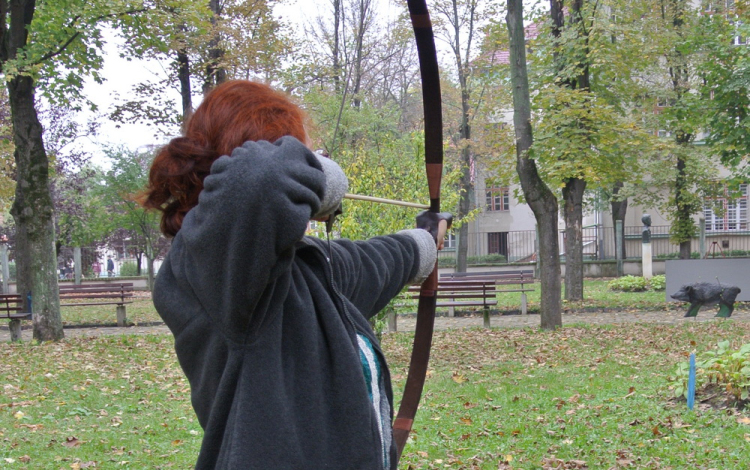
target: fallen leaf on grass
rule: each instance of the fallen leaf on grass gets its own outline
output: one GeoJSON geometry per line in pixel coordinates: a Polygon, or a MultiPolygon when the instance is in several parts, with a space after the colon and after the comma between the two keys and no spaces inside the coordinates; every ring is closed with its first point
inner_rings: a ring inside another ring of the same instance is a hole
{"type": "Polygon", "coordinates": [[[738,418],[737,421],[739,424],[743,424],[750,425],[750,418],[748,417],[741,417],[743,418],[738,418]]]}
{"type": "Polygon", "coordinates": [[[61,444],[67,447],[76,447],[81,445],[80,441],[75,437],[68,437],[67,439],[66,437],[66,441],[61,444]]]}
{"type": "Polygon", "coordinates": [[[545,470],[580,469],[588,469],[586,462],[582,460],[576,460],[564,461],[564,460],[552,457],[553,458],[545,458],[542,463],[542,468],[545,470]]]}
{"type": "Polygon", "coordinates": [[[453,381],[459,384],[466,382],[466,378],[462,375],[458,374],[459,373],[454,372],[452,378],[453,381]]]}

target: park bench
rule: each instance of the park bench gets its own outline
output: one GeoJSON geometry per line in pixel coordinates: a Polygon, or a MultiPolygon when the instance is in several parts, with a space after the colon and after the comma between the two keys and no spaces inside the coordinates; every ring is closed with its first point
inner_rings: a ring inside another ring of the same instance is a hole
{"type": "Polygon", "coordinates": [[[125,305],[132,303],[134,287],[133,283],[97,283],[95,284],[83,284],[79,285],[71,284],[62,284],[59,286],[60,298],[60,307],[85,306],[110,305],[116,305],[117,326],[126,326],[126,309],[125,305]],[[85,300],[90,300],[90,302],[85,302],[85,300]]]}
{"type": "MultiPolygon", "coordinates": [[[[439,281],[436,296],[436,308],[449,308],[452,315],[455,308],[481,308],[485,327],[490,327],[490,307],[497,304],[495,283],[491,281],[482,281],[463,280],[459,281],[439,281]]],[[[405,293],[407,299],[419,299],[420,286],[416,285],[409,287],[405,293]]],[[[389,331],[397,331],[395,311],[391,311],[388,316],[389,331]]],[[[402,302],[396,306],[405,306],[402,302]]]]}
{"type": "Polygon", "coordinates": [[[439,282],[464,280],[465,281],[484,281],[493,282],[496,287],[496,292],[500,293],[511,292],[521,292],[521,314],[527,315],[527,297],[526,292],[534,291],[534,288],[528,285],[535,282],[534,276],[532,270],[517,270],[515,271],[482,271],[455,273],[445,273],[440,275],[439,282]]]}
{"type": "Polygon", "coordinates": [[[5,318],[9,319],[9,326],[11,341],[20,341],[21,337],[21,320],[28,320],[32,318],[32,313],[23,312],[23,299],[21,295],[15,294],[2,294],[0,297],[0,318],[5,318]]]}

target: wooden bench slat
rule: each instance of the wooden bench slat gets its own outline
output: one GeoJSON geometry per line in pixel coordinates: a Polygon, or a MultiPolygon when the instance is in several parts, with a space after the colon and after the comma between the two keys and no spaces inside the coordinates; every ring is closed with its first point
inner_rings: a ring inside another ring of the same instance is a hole
{"type": "Polygon", "coordinates": [[[133,293],[134,289],[130,288],[126,289],[117,289],[97,288],[92,289],[60,289],[60,295],[86,294],[107,293],[114,293],[118,294],[123,293],[133,293]]]}
{"type": "Polygon", "coordinates": [[[463,306],[479,306],[484,307],[486,306],[497,305],[497,301],[490,301],[484,302],[437,302],[436,305],[438,307],[449,307],[454,306],[452,307],[463,306]]]}
{"type": "Polygon", "coordinates": [[[126,301],[122,302],[94,302],[78,303],[60,304],[61,307],[85,306],[108,305],[121,305],[132,304],[134,301],[126,301]]]}
{"type": "Polygon", "coordinates": [[[13,319],[31,319],[32,317],[32,313],[24,312],[25,313],[20,313],[4,314],[0,315],[0,318],[13,319]]]}
{"type": "Polygon", "coordinates": [[[68,295],[64,294],[60,296],[60,300],[77,299],[81,299],[104,298],[129,298],[133,297],[133,294],[124,294],[114,293],[112,294],[80,294],[68,295]]]}
{"type": "Polygon", "coordinates": [[[135,285],[132,283],[93,283],[89,284],[59,284],[60,289],[69,289],[92,288],[100,288],[102,287],[112,289],[113,287],[118,289],[122,287],[132,287],[135,285]]]}

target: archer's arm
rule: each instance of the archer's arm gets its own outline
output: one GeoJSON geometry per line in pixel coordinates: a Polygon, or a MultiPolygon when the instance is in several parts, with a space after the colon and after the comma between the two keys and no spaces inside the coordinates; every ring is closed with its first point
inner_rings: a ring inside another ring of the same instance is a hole
{"type": "Polygon", "coordinates": [[[215,161],[205,181],[198,205],[188,213],[173,243],[169,256],[170,275],[184,287],[178,292],[187,292],[196,299],[216,324],[220,325],[227,336],[237,339],[243,338],[264,295],[275,279],[291,267],[295,242],[301,240],[311,217],[321,212],[321,202],[326,191],[326,176],[317,157],[295,138],[285,137],[272,144],[267,142],[248,142],[233,152],[231,157],[223,156],[215,161]]]}

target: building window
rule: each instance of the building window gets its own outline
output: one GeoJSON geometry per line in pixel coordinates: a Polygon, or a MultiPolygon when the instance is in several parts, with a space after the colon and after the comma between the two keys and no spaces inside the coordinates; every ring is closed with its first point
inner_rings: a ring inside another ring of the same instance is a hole
{"type": "Polygon", "coordinates": [[[739,188],[739,194],[731,194],[725,189],[725,197],[713,198],[704,202],[704,207],[705,227],[707,231],[725,231],[748,230],[748,184],[741,184],[739,188]]]}
{"type": "Polygon", "coordinates": [[[452,232],[447,232],[444,241],[444,250],[451,250],[456,248],[457,246],[457,241],[454,233],[452,232]]]}
{"type": "Polygon", "coordinates": [[[510,207],[509,200],[509,189],[505,187],[500,188],[496,187],[486,189],[486,211],[509,211],[510,207]]]}

